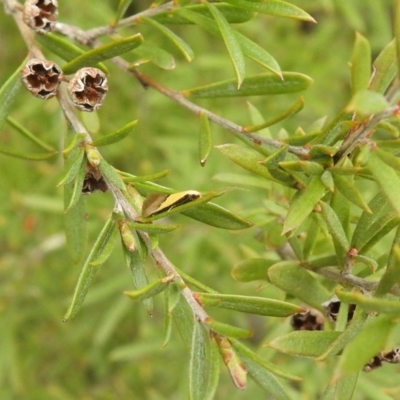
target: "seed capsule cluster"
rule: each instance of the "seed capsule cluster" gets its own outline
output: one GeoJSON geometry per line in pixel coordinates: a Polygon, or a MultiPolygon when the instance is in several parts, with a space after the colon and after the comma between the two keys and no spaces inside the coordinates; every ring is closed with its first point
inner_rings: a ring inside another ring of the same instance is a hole
{"type": "MultiPolygon", "coordinates": [[[[86,67],[78,70],[69,82],[68,88],[68,92],[72,102],[77,109],[88,112],[95,111],[101,106],[108,91],[108,85],[107,78],[103,71],[96,68],[86,67]]],[[[36,97],[46,100],[55,96],[60,83],[65,79],[63,75],[62,70],[58,65],[51,61],[35,58],[31,58],[25,65],[21,72],[21,76],[22,82],[29,92],[36,97]]],[[[26,0],[23,12],[23,20],[33,31],[44,34],[54,30],[58,16],[58,5],[57,0],[26,0]]]]}

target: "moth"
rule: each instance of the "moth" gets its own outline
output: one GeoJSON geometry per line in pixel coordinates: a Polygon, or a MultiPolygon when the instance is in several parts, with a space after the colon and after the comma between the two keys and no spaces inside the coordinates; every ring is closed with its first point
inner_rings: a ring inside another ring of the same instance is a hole
{"type": "Polygon", "coordinates": [[[149,195],[145,200],[142,207],[142,217],[150,217],[166,211],[168,211],[176,207],[187,203],[195,200],[201,197],[201,193],[193,190],[186,191],[170,194],[162,194],[154,193],[149,195]]]}

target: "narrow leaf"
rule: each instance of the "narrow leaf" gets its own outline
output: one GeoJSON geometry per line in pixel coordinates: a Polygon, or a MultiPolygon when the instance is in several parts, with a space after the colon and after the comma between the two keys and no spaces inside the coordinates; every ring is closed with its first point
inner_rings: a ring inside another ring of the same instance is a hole
{"type": "Polygon", "coordinates": [[[363,36],[357,32],[356,35],[355,42],[352,55],[351,66],[351,77],[352,93],[353,95],[359,91],[367,89],[369,85],[371,73],[371,50],[370,45],[367,39],[363,36]]]}
{"type": "MultiPolygon", "coordinates": [[[[42,45],[65,61],[70,61],[76,58],[85,54],[85,50],[84,50],[70,42],[64,38],[51,33],[47,33],[46,35],[37,35],[34,39],[42,45]]],[[[108,74],[108,71],[104,64],[100,63],[94,65],[105,73],[108,74]]]]}
{"type": "Polygon", "coordinates": [[[115,240],[118,235],[118,233],[117,229],[110,228],[110,231],[109,236],[107,241],[104,245],[99,251],[95,259],[94,257],[90,263],[90,267],[95,267],[101,265],[108,259],[112,252],[115,246],[115,240]]]}
{"type": "Polygon", "coordinates": [[[252,223],[243,219],[224,208],[216,204],[212,203],[206,203],[182,212],[182,214],[191,218],[199,221],[208,225],[223,229],[234,230],[246,229],[252,226],[252,223]]]}
{"type": "Polygon", "coordinates": [[[20,133],[25,137],[43,149],[50,152],[56,153],[55,149],[37,137],[23,126],[17,122],[17,121],[10,117],[7,117],[7,122],[20,133]]]}
{"type": "Polygon", "coordinates": [[[7,80],[0,88],[0,130],[1,130],[6,119],[13,105],[15,97],[22,85],[21,86],[20,72],[27,60],[24,60],[22,64],[17,69],[7,80]]]}
{"type": "Polygon", "coordinates": [[[200,162],[201,166],[204,166],[211,150],[212,143],[212,139],[210,127],[208,117],[205,113],[200,113],[200,124],[199,147],[199,154],[200,162]]]}
{"type": "Polygon", "coordinates": [[[113,22],[112,21],[111,26],[115,26],[123,16],[128,8],[132,2],[132,0],[120,0],[118,6],[113,22]]]}
{"type": "Polygon", "coordinates": [[[302,378],[293,375],[279,368],[274,364],[270,363],[263,358],[259,356],[248,348],[242,344],[242,343],[235,339],[230,339],[232,345],[238,352],[240,356],[245,356],[261,366],[269,371],[275,375],[277,375],[285,379],[293,381],[302,381],[302,378]]]}
{"type": "Polygon", "coordinates": [[[307,218],[319,201],[324,194],[326,189],[319,176],[314,176],[310,182],[308,186],[301,191],[299,196],[294,200],[290,207],[284,223],[283,230],[283,234],[294,230],[307,218]]]}
{"type": "Polygon", "coordinates": [[[384,93],[397,74],[398,68],[397,64],[396,51],[396,42],[394,38],[381,52],[375,60],[373,64],[374,73],[373,73],[369,87],[369,89],[379,93],[384,93]]]}
{"type": "Polygon", "coordinates": [[[164,278],[158,280],[148,285],[144,286],[139,289],[132,291],[125,291],[124,294],[131,299],[135,301],[142,301],[151,298],[165,290],[174,278],[173,274],[164,278]]]}
{"type": "Polygon", "coordinates": [[[332,174],[335,184],[337,188],[343,195],[348,200],[368,213],[372,213],[368,206],[361,194],[351,181],[350,181],[343,176],[338,173],[332,174]]]}
{"type": "Polygon", "coordinates": [[[337,290],[336,293],[340,300],[349,304],[355,304],[359,306],[364,310],[368,312],[374,312],[390,314],[400,314],[400,302],[378,298],[370,297],[357,292],[346,292],[341,290],[337,290]]]}
{"type": "Polygon", "coordinates": [[[105,180],[110,182],[120,189],[120,190],[124,191],[126,190],[125,185],[122,179],[118,173],[116,171],[114,167],[113,167],[109,164],[103,159],[102,159],[99,165],[99,169],[103,175],[103,176],[105,180]]]}
{"type": "Polygon", "coordinates": [[[396,45],[397,60],[397,64],[398,74],[400,70],[400,1],[396,0],[394,3],[394,18],[393,25],[395,41],[396,45]]]}
{"type": "Polygon", "coordinates": [[[48,159],[55,156],[58,153],[55,151],[43,153],[23,153],[12,150],[14,149],[3,148],[5,147],[0,147],[0,153],[11,157],[28,160],[33,161],[40,161],[48,159]]]}
{"type": "Polygon", "coordinates": [[[228,337],[239,338],[247,338],[251,337],[254,333],[250,330],[247,330],[239,328],[238,327],[219,322],[213,319],[209,318],[204,323],[213,331],[220,334],[228,337]]]}
{"type": "MultiPolygon", "coordinates": [[[[74,207],[82,196],[82,190],[86,169],[86,162],[84,159],[79,166],[79,168],[76,174],[75,179],[73,183],[72,191],[67,192],[66,188],[64,192],[65,194],[69,193],[70,195],[69,201],[68,204],[66,203],[65,213],[67,213],[72,209],[70,208],[74,207]]],[[[67,197],[64,197],[66,202],[67,201],[67,197]]],[[[67,187],[66,185],[65,188],[67,187]]]]}
{"type": "Polygon", "coordinates": [[[283,78],[271,73],[267,73],[246,77],[238,90],[237,85],[237,80],[231,79],[204,86],[186,90],[181,92],[185,97],[208,98],[233,97],[244,96],[272,95],[293,93],[305,90],[313,83],[312,79],[303,74],[292,72],[282,72],[283,78]]]}
{"type": "Polygon", "coordinates": [[[196,321],[194,325],[191,348],[189,370],[189,386],[190,400],[204,400],[207,387],[207,371],[208,373],[206,354],[206,344],[202,325],[196,321]]]}
{"type": "Polygon", "coordinates": [[[118,130],[114,132],[104,136],[94,141],[93,141],[92,145],[96,147],[112,144],[118,142],[126,137],[133,132],[136,127],[137,123],[137,120],[135,120],[126,125],[118,130]]]}
{"type": "Polygon", "coordinates": [[[99,62],[110,59],[132,50],[141,45],[143,41],[143,36],[139,33],[138,34],[120,39],[98,47],[92,50],[88,51],[67,63],[63,68],[64,74],[71,74],[83,67],[95,66],[99,62]]]}
{"type": "Polygon", "coordinates": [[[136,223],[130,222],[129,225],[131,228],[146,232],[153,234],[163,234],[168,233],[180,227],[178,226],[180,225],[172,224],[156,224],[140,223],[136,223]]]}
{"type": "MultiPolygon", "coordinates": [[[[237,40],[240,44],[243,54],[271,71],[282,79],[281,71],[278,63],[268,52],[239,32],[234,31],[237,40]]],[[[216,22],[209,18],[192,11],[188,8],[177,9],[177,13],[186,19],[198,25],[216,37],[221,37],[221,34],[217,26],[216,22]]],[[[220,4],[216,2],[215,6],[219,6],[220,4]]]]}
{"type": "Polygon", "coordinates": [[[336,375],[339,377],[355,373],[362,369],[368,361],[379,353],[384,348],[389,334],[394,325],[394,323],[390,317],[383,315],[377,317],[373,320],[357,335],[355,339],[346,346],[340,359],[338,370],[336,375]]]}
{"type": "Polygon", "coordinates": [[[99,257],[105,247],[112,236],[113,231],[115,228],[115,223],[112,217],[110,217],[104,226],[97,239],[84,264],[74,291],[73,297],[70,305],[64,317],[64,321],[67,321],[75,316],[80,309],[83,303],[87,293],[91,285],[93,279],[98,269],[99,265],[93,267],[90,265],[91,261],[99,257]]]}
{"type": "Polygon", "coordinates": [[[144,42],[141,46],[136,49],[132,51],[132,55],[136,56],[136,61],[132,63],[132,67],[136,67],[144,63],[151,62],[155,65],[163,69],[169,70],[174,69],[176,65],[173,56],[169,53],[163,49],[151,44],[144,42]]]}
{"type": "Polygon", "coordinates": [[[261,2],[241,0],[227,0],[226,2],[240,8],[266,14],[283,17],[292,18],[312,22],[317,22],[311,16],[301,9],[289,3],[283,1],[277,0],[268,0],[268,2],[261,2]]]}
{"type": "Polygon", "coordinates": [[[265,189],[269,190],[271,186],[269,182],[264,179],[243,174],[229,173],[217,173],[212,179],[222,182],[227,183],[233,186],[247,186],[265,189]]]}
{"type": "Polygon", "coordinates": [[[219,378],[219,352],[217,344],[213,336],[211,339],[208,348],[208,375],[207,380],[208,384],[205,391],[204,396],[204,400],[214,400],[216,391],[218,386],[219,378]]]}
{"type": "MultiPolygon", "coordinates": [[[[208,8],[204,4],[188,5],[184,9],[180,8],[165,13],[159,14],[152,18],[162,24],[191,24],[195,23],[189,19],[183,17],[179,15],[181,10],[190,12],[194,12],[202,17],[208,17],[210,20],[212,17],[208,8]]],[[[230,5],[222,3],[214,3],[214,4],[224,16],[227,21],[232,24],[237,23],[243,23],[248,21],[254,18],[255,13],[250,11],[246,11],[230,5]]]]}
{"type": "Polygon", "coordinates": [[[161,32],[169,39],[170,39],[181,52],[187,61],[190,62],[194,59],[194,53],[190,46],[181,38],[169,29],[155,20],[150,18],[142,18],[143,21],[150,24],[161,32]]]}
{"type": "Polygon", "coordinates": [[[275,349],[281,352],[297,356],[317,358],[324,354],[331,345],[336,341],[340,334],[340,332],[330,331],[322,332],[324,331],[295,331],[279,337],[266,344],[267,346],[275,349]]]}
{"type": "Polygon", "coordinates": [[[71,183],[76,177],[79,171],[83,168],[82,164],[87,162],[84,158],[85,154],[83,147],[78,147],[69,157],[65,167],[66,171],[64,178],[61,180],[57,186],[65,185],[71,183]]]}
{"type": "Polygon", "coordinates": [[[172,314],[177,327],[181,337],[187,349],[191,350],[193,334],[194,325],[196,322],[193,316],[193,312],[179,290],[179,295],[176,303],[173,309],[172,314]]]}
{"type": "Polygon", "coordinates": [[[367,116],[379,113],[388,109],[389,108],[389,104],[383,94],[375,92],[368,90],[360,90],[353,96],[350,102],[346,107],[346,111],[350,112],[353,111],[363,116],[367,116]]]}
{"type": "Polygon", "coordinates": [[[269,260],[262,258],[254,258],[252,259],[244,260],[238,263],[233,269],[231,273],[234,279],[240,282],[250,282],[256,280],[269,280],[268,275],[268,268],[273,265],[276,264],[276,260],[269,260]]]}
{"type": "Polygon", "coordinates": [[[268,269],[268,275],[271,283],[304,302],[317,309],[323,311],[324,309],[322,304],[330,298],[331,294],[315,277],[298,265],[298,263],[293,261],[283,261],[277,263],[268,269]]]}
{"type": "Polygon", "coordinates": [[[371,152],[368,163],[371,172],[378,184],[387,197],[393,208],[396,212],[399,217],[400,215],[400,203],[398,200],[400,197],[400,179],[396,172],[386,164],[383,160],[385,152],[371,152]]]}
{"type": "Polygon", "coordinates": [[[215,293],[195,293],[195,299],[205,306],[213,306],[243,312],[267,316],[282,317],[287,317],[287,316],[306,311],[307,310],[294,304],[289,303],[277,300],[259,297],[234,295],[230,295],[215,293]]]}
{"type": "Polygon", "coordinates": [[[280,400],[290,400],[290,397],[275,376],[268,371],[261,365],[249,358],[242,354],[241,356],[243,363],[247,369],[248,374],[255,382],[275,399],[280,400]]]}
{"type": "Polygon", "coordinates": [[[229,24],[226,20],[222,13],[211,3],[205,2],[213,17],[216,22],[229,54],[236,74],[237,80],[237,88],[239,89],[243,82],[245,75],[245,62],[241,47],[237,40],[235,35],[229,24]]]}

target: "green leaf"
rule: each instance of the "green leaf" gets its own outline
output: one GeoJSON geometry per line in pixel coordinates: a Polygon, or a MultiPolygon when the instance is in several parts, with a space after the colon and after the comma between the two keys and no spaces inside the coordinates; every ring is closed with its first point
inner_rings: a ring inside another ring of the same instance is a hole
{"type": "Polygon", "coordinates": [[[118,171],[121,176],[122,176],[124,181],[127,182],[144,182],[157,179],[162,178],[168,175],[171,169],[167,169],[153,174],[137,176],[121,171],[118,171]]]}
{"type": "Polygon", "coordinates": [[[273,125],[291,116],[292,115],[296,114],[302,110],[304,106],[304,98],[302,95],[291,107],[282,113],[275,117],[258,125],[248,126],[243,127],[243,131],[247,132],[248,133],[252,132],[256,132],[265,128],[273,125]]]}
{"type": "Polygon", "coordinates": [[[290,397],[275,376],[268,371],[261,365],[251,359],[247,357],[243,354],[241,354],[241,358],[244,364],[247,369],[248,374],[255,382],[275,399],[280,400],[290,400],[290,397]]]}
{"type": "Polygon", "coordinates": [[[101,265],[108,259],[112,252],[115,246],[115,240],[118,235],[118,233],[117,229],[114,229],[110,228],[111,232],[110,233],[107,241],[97,255],[90,263],[90,267],[95,267],[101,265]]]}
{"type": "Polygon", "coordinates": [[[150,284],[143,286],[136,290],[132,291],[124,291],[124,294],[131,299],[135,301],[142,301],[151,298],[165,290],[168,286],[174,277],[172,275],[158,280],[150,284]]]}
{"type": "Polygon", "coordinates": [[[384,93],[397,74],[398,69],[397,65],[396,52],[396,42],[394,38],[381,52],[375,60],[373,66],[374,73],[372,76],[371,81],[369,87],[370,90],[380,93],[384,93]]]}
{"type": "Polygon", "coordinates": [[[22,86],[20,76],[21,70],[26,63],[25,59],[22,64],[17,69],[7,80],[0,88],[0,130],[1,130],[6,119],[13,105],[15,97],[22,86]]]}
{"type": "Polygon", "coordinates": [[[210,127],[208,117],[204,112],[200,114],[200,123],[199,148],[199,154],[200,162],[201,166],[204,166],[211,150],[212,143],[212,139],[210,127]]]}
{"type": "Polygon", "coordinates": [[[351,77],[352,93],[353,95],[358,92],[362,90],[366,90],[369,85],[371,73],[371,50],[370,45],[367,39],[363,36],[360,33],[356,32],[355,43],[353,50],[351,64],[351,77]]]}
{"type": "Polygon", "coordinates": [[[378,218],[381,212],[385,207],[387,203],[387,198],[382,192],[378,192],[378,194],[369,202],[368,206],[372,213],[363,212],[360,218],[354,231],[351,243],[351,247],[359,249],[367,240],[369,236],[366,236],[367,231],[378,218]]]}
{"type": "Polygon", "coordinates": [[[200,323],[196,321],[194,325],[191,348],[189,370],[189,386],[190,400],[204,400],[205,395],[207,388],[207,374],[208,370],[207,366],[206,349],[206,343],[203,331],[204,329],[200,323]]]}
{"type": "Polygon", "coordinates": [[[208,384],[205,391],[203,400],[214,400],[216,391],[218,386],[219,378],[219,352],[217,344],[213,336],[212,338],[211,336],[210,341],[208,348],[208,375],[207,380],[208,384]]]}
{"type": "Polygon", "coordinates": [[[269,0],[266,2],[251,1],[241,0],[227,0],[226,2],[235,6],[246,10],[250,10],[255,12],[277,16],[282,17],[292,18],[312,22],[317,22],[311,16],[301,9],[289,3],[283,1],[277,0],[269,0]]]}
{"type": "MultiPolygon", "coordinates": [[[[46,35],[38,35],[34,38],[37,41],[53,53],[60,57],[62,59],[66,61],[70,61],[76,58],[85,54],[85,51],[79,47],[71,43],[63,37],[61,37],[51,33],[47,33],[46,35]]],[[[108,74],[108,71],[104,64],[100,63],[94,65],[105,73],[108,74]]]]}
{"type": "MultiPolygon", "coordinates": [[[[66,188],[64,194],[70,194],[69,201],[67,205],[68,198],[64,197],[65,203],[65,213],[68,213],[72,207],[74,207],[82,196],[82,189],[86,171],[86,161],[84,160],[79,166],[77,173],[75,175],[75,179],[73,183],[72,191],[68,191],[68,193],[66,188]]],[[[67,186],[64,187],[67,188],[67,186]]]]}
{"type": "Polygon", "coordinates": [[[173,317],[181,337],[187,349],[191,350],[193,335],[194,324],[196,323],[192,310],[187,303],[180,291],[178,299],[175,305],[172,312],[173,317]]]}
{"type": "Polygon", "coordinates": [[[242,344],[242,343],[235,339],[230,339],[231,343],[235,350],[237,350],[240,356],[244,356],[258,364],[262,367],[266,369],[275,375],[277,375],[285,379],[293,381],[302,381],[302,378],[293,375],[279,368],[274,364],[270,363],[263,358],[259,356],[248,348],[242,344]]]}
{"type": "MultiPolygon", "coordinates": [[[[147,286],[149,284],[143,260],[145,259],[139,250],[134,252],[130,251],[122,244],[125,260],[127,265],[130,270],[135,288],[139,290],[140,289],[147,286]]],[[[153,314],[153,300],[150,296],[150,298],[144,298],[143,303],[148,313],[151,315],[153,314]]],[[[139,243],[139,239],[138,236],[136,242],[139,243]]]]}
{"type": "Polygon", "coordinates": [[[234,279],[240,282],[250,282],[256,280],[269,280],[268,275],[268,268],[273,265],[276,264],[276,260],[269,260],[262,258],[254,258],[252,259],[244,260],[235,265],[231,273],[234,279]]]}
{"type": "Polygon", "coordinates": [[[180,225],[172,224],[157,224],[139,223],[129,222],[129,226],[135,229],[153,234],[163,234],[168,233],[180,227],[178,226],[180,225]]]}
{"type": "Polygon", "coordinates": [[[389,334],[394,325],[394,323],[390,317],[383,315],[374,318],[345,348],[341,357],[336,375],[337,377],[341,377],[347,375],[357,372],[363,368],[368,361],[379,353],[384,348],[389,334]]]}
{"type": "Polygon", "coordinates": [[[353,400],[354,393],[358,380],[359,374],[355,373],[330,382],[326,390],[323,394],[320,400],[353,400]]]}
{"type": "MultiPolygon", "coordinates": [[[[76,263],[80,262],[84,254],[86,247],[86,218],[85,199],[81,196],[74,207],[70,208],[68,212],[64,214],[64,223],[67,246],[70,257],[76,263]]],[[[64,192],[65,206],[71,197],[72,187],[67,186],[64,188],[64,192]]]]}
{"type": "Polygon", "coordinates": [[[367,316],[364,312],[361,317],[356,320],[352,321],[343,332],[339,332],[340,334],[328,347],[321,355],[317,357],[317,360],[322,361],[328,358],[336,355],[343,350],[343,348],[361,332],[364,326],[367,316]]]}
{"type": "Polygon", "coordinates": [[[319,310],[324,311],[322,304],[331,297],[331,293],[310,273],[298,265],[298,263],[293,261],[283,261],[275,264],[268,269],[268,275],[271,282],[272,283],[286,292],[296,297],[307,304],[319,310]]]}
{"type": "Polygon", "coordinates": [[[0,153],[9,156],[16,158],[28,160],[33,161],[42,161],[50,158],[55,156],[58,153],[55,151],[43,153],[24,153],[18,152],[8,148],[0,147],[0,153]]]}
{"type": "Polygon", "coordinates": [[[46,143],[39,138],[37,137],[23,126],[17,122],[17,121],[10,117],[7,117],[7,122],[20,133],[25,137],[43,149],[50,152],[56,153],[56,150],[51,146],[46,143]]]}
{"type": "Polygon", "coordinates": [[[386,269],[383,275],[378,284],[378,286],[375,292],[375,296],[379,297],[384,295],[391,290],[391,289],[395,284],[400,285],[400,230],[400,226],[398,226],[395,236],[393,240],[386,269]]]}
{"type": "MultiPolygon", "coordinates": [[[[253,60],[277,75],[282,79],[281,71],[279,65],[276,61],[266,50],[238,32],[234,31],[237,40],[240,44],[243,54],[247,57],[253,60]]],[[[215,22],[210,18],[204,16],[192,11],[187,7],[176,10],[179,14],[186,19],[196,24],[217,37],[221,37],[221,34],[215,22]]],[[[221,4],[217,3],[214,5],[217,6],[221,4]]]]}
{"type": "Polygon", "coordinates": [[[62,186],[71,183],[76,177],[79,171],[84,167],[81,165],[86,163],[85,157],[84,159],[85,153],[83,147],[77,147],[73,153],[68,157],[68,161],[65,166],[66,172],[64,178],[59,182],[57,186],[62,186]]]}
{"type": "Polygon", "coordinates": [[[400,203],[398,200],[400,197],[400,179],[394,170],[387,165],[384,161],[385,156],[385,152],[381,151],[376,151],[370,153],[368,164],[370,170],[376,181],[384,193],[391,204],[393,208],[396,212],[399,217],[400,215],[400,203]]]}
{"type": "Polygon", "coordinates": [[[212,226],[223,229],[234,230],[246,229],[252,226],[252,223],[243,219],[224,208],[216,204],[212,203],[206,203],[182,212],[182,214],[191,218],[212,226]]]}
{"type": "Polygon", "coordinates": [[[261,157],[259,153],[253,150],[243,146],[235,144],[224,144],[216,147],[223,155],[229,159],[243,168],[253,173],[269,180],[276,181],[268,169],[259,162],[261,157]]]}
{"type": "Polygon", "coordinates": [[[155,20],[150,18],[142,18],[143,21],[150,24],[161,32],[169,39],[170,39],[181,52],[187,61],[190,62],[194,59],[194,53],[190,46],[181,38],[169,29],[155,20]]]}
{"type": "Polygon", "coordinates": [[[327,350],[337,339],[340,335],[340,332],[330,331],[294,331],[273,340],[266,345],[281,352],[297,356],[317,358],[324,354],[327,350]]]}
{"type": "MultiPolygon", "coordinates": [[[[180,8],[164,13],[154,16],[153,19],[163,24],[190,24],[194,22],[189,19],[183,17],[179,15],[181,10],[185,11],[194,12],[203,17],[207,17],[210,19],[212,16],[209,10],[204,4],[188,5],[184,9],[180,8]]],[[[235,23],[243,23],[248,21],[254,18],[255,13],[250,11],[246,11],[230,5],[222,3],[214,3],[214,6],[218,8],[228,22],[232,24],[235,23]]]]}
{"type": "Polygon", "coordinates": [[[96,147],[98,147],[111,144],[118,142],[126,137],[130,134],[135,130],[137,124],[137,120],[136,120],[129,123],[123,127],[118,130],[93,141],[92,145],[96,147]]]}
{"type": "Polygon", "coordinates": [[[239,338],[247,338],[251,337],[254,333],[250,330],[247,330],[239,328],[238,327],[219,322],[213,319],[209,318],[204,323],[213,331],[220,334],[228,337],[239,338]]]}
{"type": "Polygon", "coordinates": [[[260,297],[233,295],[220,294],[218,293],[195,293],[196,300],[205,306],[218,307],[248,313],[267,316],[282,317],[286,317],[298,313],[304,312],[307,310],[302,307],[289,303],[277,300],[260,297]]]}
{"type": "Polygon", "coordinates": [[[73,297],[70,305],[64,317],[64,321],[67,321],[75,316],[80,309],[83,303],[92,281],[100,265],[91,266],[91,261],[97,259],[104,249],[110,239],[115,228],[115,223],[112,217],[110,217],[104,226],[97,239],[84,264],[74,291],[73,297]]]}
{"type": "Polygon", "coordinates": [[[326,190],[324,185],[321,180],[319,176],[314,176],[310,182],[308,186],[301,190],[299,196],[295,198],[293,202],[290,207],[284,223],[283,230],[283,234],[290,232],[296,229],[310,214],[321,198],[324,194],[326,190]]]}
{"type": "Polygon", "coordinates": [[[389,104],[383,94],[375,92],[368,90],[360,90],[353,96],[350,102],[346,107],[346,111],[354,111],[363,116],[367,116],[379,113],[388,109],[389,108],[389,104]]]}
{"type": "Polygon", "coordinates": [[[110,182],[120,189],[120,190],[124,191],[126,190],[125,185],[122,179],[118,173],[116,171],[114,167],[113,167],[109,164],[103,159],[101,159],[101,161],[98,167],[107,183],[108,182],[110,182]]]}
{"type": "Polygon", "coordinates": [[[151,62],[155,65],[163,69],[169,70],[174,69],[176,65],[173,56],[169,53],[163,49],[151,44],[144,42],[140,47],[132,51],[132,55],[136,56],[136,61],[132,62],[132,66],[135,67],[144,63],[151,62]]]}
{"type": "Polygon", "coordinates": [[[241,86],[245,77],[245,62],[241,47],[233,31],[223,15],[212,3],[206,2],[205,3],[217,24],[217,25],[229,54],[236,74],[237,82],[237,87],[239,90],[241,86]]]}
{"type": "Polygon", "coordinates": [[[303,74],[292,72],[282,72],[282,79],[278,76],[272,73],[267,73],[250,76],[245,78],[239,90],[237,86],[235,78],[196,88],[185,90],[181,92],[185,97],[206,98],[234,97],[243,96],[273,95],[293,93],[305,90],[313,83],[312,79],[303,74]]]}
{"type": "Polygon", "coordinates": [[[143,36],[139,33],[132,36],[126,37],[98,47],[88,51],[72,60],[63,67],[63,72],[66,74],[70,74],[75,73],[79,69],[83,67],[91,67],[102,61],[110,59],[130,51],[141,45],[143,41],[143,36]]]}
{"type": "Polygon", "coordinates": [[[115,26],[123,16],[128,8],[132,2],[132,0],[120,0],[118,6],[113,22],[112,21],[111,26],[115,26]]]}
{"type": "Polygon", "coordinates": [[[329,233],[330,233],[335,244],[335,247],[338,253],[338,258],[344,258],[350,247],[346,234],[337,215],[333,209],[325,202],[321,201],[320,204],[323,218],[328,228],[329,233]]]}
{"type": "Polygon", "coordinates": [[[350,181],[342,175],[338,173],[332,174],[335,185],[337,188],[343,195],[348,200],[368,213],[372,213],[368,206],[361,194],[351,181],[350,181]]]}
{"type": "Polygon", "coordinates": [[[359,306],[367,312],[374,312],[390,314],[400,314],[400,301],[395,301],[378,298],[374,298],[369,296],[364,295],[358,292],[346,292],[341,290],[337,290],[336,293],[340,300],[349,304],[355,304],[359,306]]]}
{"type": "Polygon", "coordinates": [[[397,0],[394,3],[394,18],[393,27],[396,46],[397,60],[397,67],[399,72],[400,70],[400,2],[397,0]]]}

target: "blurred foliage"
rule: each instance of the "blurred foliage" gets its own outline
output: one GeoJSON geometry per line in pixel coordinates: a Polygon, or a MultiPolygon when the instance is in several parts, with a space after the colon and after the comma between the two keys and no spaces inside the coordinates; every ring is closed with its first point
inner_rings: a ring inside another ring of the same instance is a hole
{"type": "MultiPolygon", "coordinates": [[[[189,355],[174,325],[170,343],[163,349],[164,308],[161,295],[155,297],[155,313],[151,319],[142,304],[132,302],[121,293],[132,288],[132,280],[121,253],[115,250],[98,273],[81,311],[76,318],[64,324],[62,318],[68,306],[81,266],[72,262],[67,252],[63,221],[63,189],[57,185],[64,175],[62,155],[36,163],[0,154],[0,399],[106,399],[123,398],[156,400],[188,397],[189,355]]],[[[392,0],[333,0],[307,1],[291,0],[317,20],[317,24],[260,14],[246,23],[234,25],[236,29],[267,50],[279,63],[283,71],[295,71],[311,76],[315,83],[304,93],[305,105],[302,112],[270,127],[272,138],[286,138],[285,130],[292,135],[300,125],[308,132],[316,121],[324,117],[329,121],[348,103],[352,93],[348,63],[352,58],[355,30],[369,40],[373,60],[392,39],[392,0]]],[[[227,188],[225,183],[213,178],[222,172],[245,173],[213,148],[205,166],[201,168],[198,155],[199,118],[151,89],[145,90],[138,82],[108,62],[110,91],[100,111],[94,115],[84,116],[86,125],[95,140],[116,130],[133,120],[139,120],[136,129],[123,143],[102,148],[103,157],[116,168],[137,175],[147,175],[169,168],[171,173],[158,182],[177,191],[191,189],[203,192],[227,188]]],[[[257,224],[254,228],[241,231],[220,230],[175,214],[167,223],[179,223],[181,228],[160,237],[160,246],[175,265],[199,281],[223,293],[231,293],[294,301],[294,297],[267,281],[238,282],[231,278],[231,269],[241,261],[259,257],[281,261],[275,250],[282,244],[281,228],[266,210],[287,213],[290,189],[248,186],[229,191],[215,202],[257,224]]],[[[146,23],[120,31],[125,36],[139,33],[175,56],[176,68],[168,70],[149,64],[140,67],[142,71],[173,89],[181,90],[235,77],[234,72],[223,42],[194,25],[174,25],[173,30],[190,44],[196,56],[189,64],[170,42],[146,23]]],[[[276,352],[261,345],[292,330],[288,320],[212,309],[213,318],[253,331],[253,337],[245,342],[261,357],[298,376],[313,378],[285,385],[293,399],[318,399],[331,380],[335,365],[334,357],[321,362],[276,352]]],[[[55,99],[42,103],[21,90],[10,115],[54,148],[62,150],[66,126],[55,99]]],[[[300,97],[296,94],[265,96],[247,98],[197,99],[197,104],[240,125],[250,125],[253,106],[268,120],[285,111],[300,97]]],[[[74,0],[60,3],[60,20],[86,29],[107,25],[116,11],[117,1],[101,1],[92,6],[74,0]]],[[[4,83],[28,54],[13,19],[1,12],[0,17],[0,82],[4,83]]],[[[354,399],[395,399],[400,397],[400,388],[396,380],[400,366],[387,364],[370,374],[361,373],[354,399]]],[[[88,243],[94,243],[113,206],[112,196],[96,192],[86,198],[88,243]]],[[[263,390],[251,380],[244,392],[235,390],[227,371],[223,368],[215,399],[267,398],[263,390]]],[[[0,135],[1,146],[33,153],[36,147],[6,123],[0,135]]],[[[211,123],[213,144],[241,143],[228,132],[211,123]]],[[[393,237],[392,233],[382,239],[373,251],[375,258],[387,253],[393,237]]],[[[359,180],[356,186],[369,201],[374,193],[367,181],[359,180]]],[[[148,8],[148,2],[132,2],[126,13],[132,14],[148,8]]],[[[255,63],[246,62],[247,76],[266,71],[255,63]]],[[[150,263],[145,267],[151,281],[159,279],[159,274],[150,263]]],[[[321,239],[316,246],[322,255],[330,245],[321,239]]],[[[323,289],[331,291],[333,285],[325,282],[323,289]]],[[[337,202],[343,201],[344,195],[339,192],[337,202]]]]}

